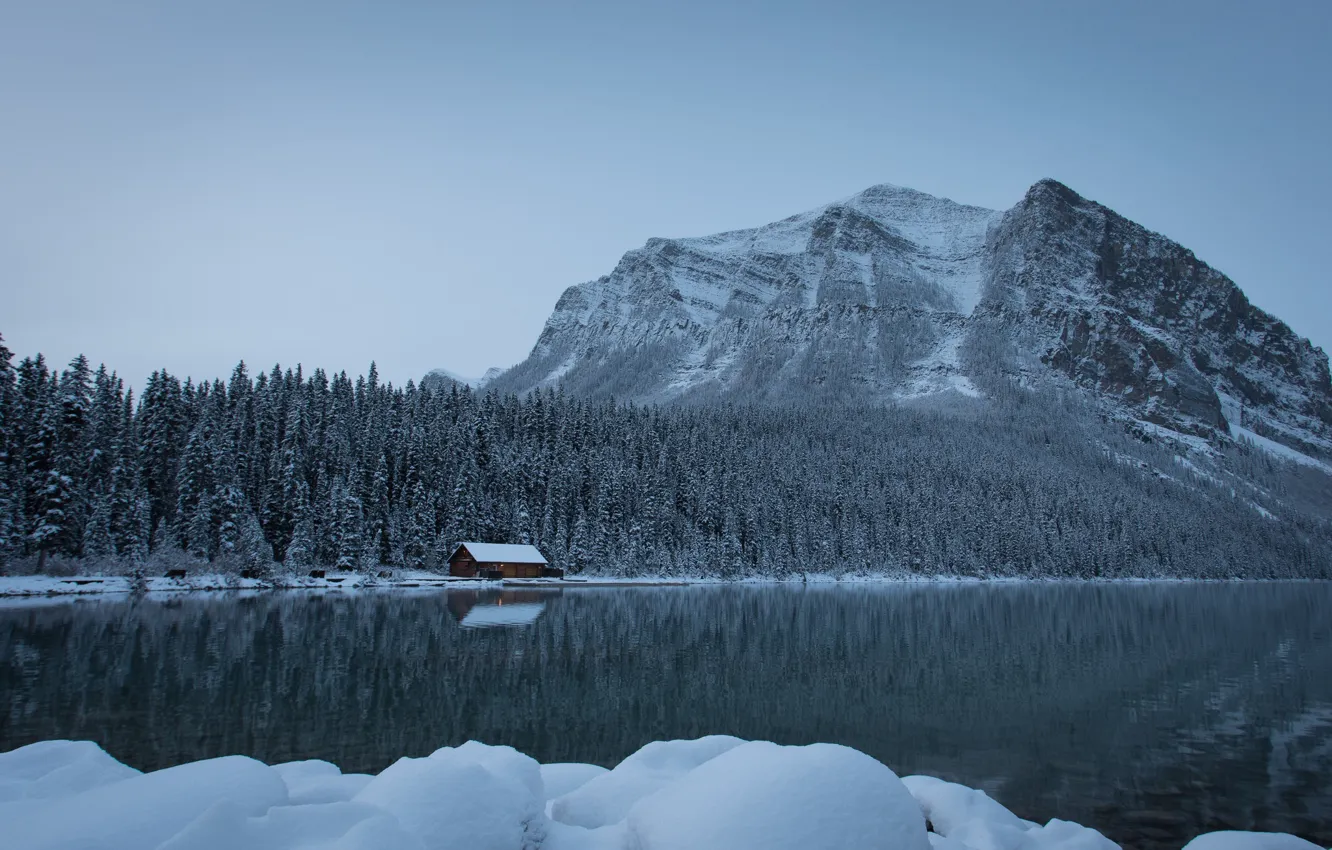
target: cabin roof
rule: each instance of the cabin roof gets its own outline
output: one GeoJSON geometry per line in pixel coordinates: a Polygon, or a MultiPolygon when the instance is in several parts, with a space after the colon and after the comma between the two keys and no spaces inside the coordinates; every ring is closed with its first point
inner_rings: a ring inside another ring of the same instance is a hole
{"type": "Polygon", "coordinates": [[[477,562],[492,562],[522,564],[547,564],[548,562],[535,546],[522,544],[503,544],[472,542],[463,542],[458,544],[450,558],[456,556],[458,549],[465,548],[477,562]]]}

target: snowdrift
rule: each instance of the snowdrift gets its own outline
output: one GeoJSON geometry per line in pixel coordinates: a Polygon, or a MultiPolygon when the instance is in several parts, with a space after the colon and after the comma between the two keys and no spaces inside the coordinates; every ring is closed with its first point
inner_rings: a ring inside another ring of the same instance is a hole
{"type": "MultiPolygon", "coordinates": [[[[653,742],[611,769],[579,764],[542,765],[511,748],[470,742],[419,758],[402,758],[376,776],[342,773],[336,765],[318,760],[269,765],[239,755],[206,760],[144,774],[120,763],[90,742],[45,741],[0,754],[0,821],[5,824],[4,846],[34,850],[481,850],[1003,850],[1114,850],[1117,846],[1095,830],[1055,818],[1043,826],[1018,817],[983,792],[925,776],[900,777],[864,753],[838,745],[783,746],[712,735],[693,741],[653,742]]],[[[1315,845],[1290,835],[1226,832],[1198,836],[1188,850],[1319,850],[1315,845]]]]}

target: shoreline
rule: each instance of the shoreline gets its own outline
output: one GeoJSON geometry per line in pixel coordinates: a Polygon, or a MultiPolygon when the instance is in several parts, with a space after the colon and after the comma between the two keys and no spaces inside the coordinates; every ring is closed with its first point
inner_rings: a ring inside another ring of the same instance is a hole
{"type": "Polygon", "coordinates": [[[856,585],[926,585],[1105,584],[1181,584],[1322,582],[1315,578],[1268,579],[1159,577],[1149,578],[995,577],[862,575],[837,577],[819,573],[789,578],[753,577],[734,579],[664,576],[620,577],[588,576],[584,578],[484,580],[452,577],[433,573],[407,573],[387,580],[357,573],[319,578],[285,575],[274,580],[255,579],[220,573],[202,573],[182,579],[151,576],[137,590],[129,576],[92,574],[71,576],[34,575],[0,576],[0,599],[104,596],[140,593],[171,594],[245,591],[350,591],[422,590],[581,589],[664,587],[794,585],[824,587],[856,585]]]}

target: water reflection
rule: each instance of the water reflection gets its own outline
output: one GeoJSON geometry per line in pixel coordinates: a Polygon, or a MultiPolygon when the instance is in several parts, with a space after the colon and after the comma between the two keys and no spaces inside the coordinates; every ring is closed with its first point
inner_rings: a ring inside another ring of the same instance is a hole
{"type": "Polygon", "coordinates": [[[47,737],[91,738],[128,763],[147,769],[237,751],[269,761],[325,757],[352,771],[380,770],[399,755],[418,755],[471,738],[512,745],[542,760],[614,763],[649,740],[722,732],[789,743],[835,740],[868,752],[903,773],[925,772],[984,788],[1022,815],[1040,821],[1057,815],[1093,825],[1129,846],[1176,847],[1199,830],[1228,828],[1291,831],[1328,846],[1332,836],[1332,584],[1095,585],[1024,584],[1004,586],[757,587],[581,589],[512,602],[541,609],[523,628],[464,628],[475,611],[508,608],[509,600],[433,590],[91,601],[0,607],[0,750],[47,737]]]}
{"type": "Polygon", "coordinates": [[[547,598],[561,594],[561,590],[508,589],[504,590],[449,590],[447,606],[463,628],[496,628],[532,625],[544,611],[547,598]]]}

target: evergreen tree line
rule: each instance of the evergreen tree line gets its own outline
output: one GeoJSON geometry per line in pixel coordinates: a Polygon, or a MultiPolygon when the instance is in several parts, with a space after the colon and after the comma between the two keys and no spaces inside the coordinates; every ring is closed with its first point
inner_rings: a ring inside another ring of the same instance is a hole
{"type": "Polygon", "coordinates": [[[252,377],[242,362],[227,381],[193,382],[155,371],[137,399],[117,375],[78,356],[58,373],[39,355],[18,362],[0,343],[0,563],[41,571],[50,557],[135,565],[160,555],[265,571],[322,566],[371,571],[392,567],[442,569],[456,541],[533,542],[554,565],[576,573],[701,575],[724,577],[879,574],[1042,576],[1331,577],[1332,532],[1322,511],[1299,510],[1288,494],[1326,484],[1288,481],[1285,471],[1243,452],[1231,466],[1264,476],[1261,488],[1230,483],[1069,408],[1069,401],[1022,390],[967,408],[935,410],[905,407],[649,407],[580,399],[554,389],[507,397],[450,383],[396,387],[380,382],[373,364],[365,377],[275,368],[252,377]]]}

